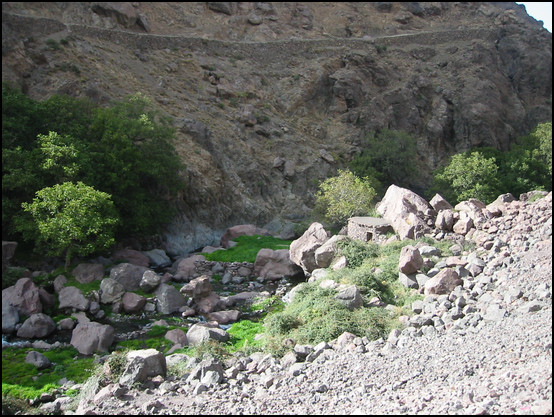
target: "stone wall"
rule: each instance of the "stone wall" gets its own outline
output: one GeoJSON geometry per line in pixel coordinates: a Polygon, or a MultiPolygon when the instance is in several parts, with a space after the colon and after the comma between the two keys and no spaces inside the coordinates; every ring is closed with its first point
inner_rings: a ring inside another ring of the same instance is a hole
{"type": "Polygon", "coordinates": [[[378,241],[382,239],[387,233],[394,231],[391,225],[385,220],[381,218],[369,217],[353,217],[348,220],[348,230],[347,234],[350,238],[363,241],[363,242],[378,241]]]}
{"type": "Polygon", "coordinates": [[[197,276],[206,275],[211,276],[217,274],[224,280],[238,280],[242,279],[249,280],[252,278],[257,278],[252,276],[254,267],[254,264],[246,262],[229,262],[207,261],[195,261],[195,269],[197,276]]]}
{"type": "Polygon", "coordinates": [[[499,29],[472,28],[444,31],[424,32],[377,37],[369,39],[352,38],[300,39],[258,42],[240,42],[204,39],[192,37],[148,34],[130,31],[99,28],[78,24],[66,24],[52,19],[31,17],[2,13],[3,25],[7,24],[15,32],[33,33],[42,36],[67,30],[70,35],[87,37],[115,43],[135,49],[140,48],[154,49],[177,48],[192,51],[207,51],[218,56],[233,56],[238,54],[249,60],[264,62],[288,60],[295,56],[311,57],[340,54],[346,49],[366,49],[377,46],[404,46],[412,44],[434,46],[438,44],[465,41],[476,39],[493,42],[500,37],[499,29]]]}

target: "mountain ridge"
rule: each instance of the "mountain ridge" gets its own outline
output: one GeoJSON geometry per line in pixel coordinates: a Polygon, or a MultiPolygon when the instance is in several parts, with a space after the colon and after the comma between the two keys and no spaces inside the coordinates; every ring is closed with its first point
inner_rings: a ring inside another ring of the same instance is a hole
{"type": "Polygon", "coordinates": [[[446,161],[450,155],[481,145],[507,150],[516,137],[528,133],[537,123],[551,120],[551,35],[514,3],[216,3],[8,3],[3,3],[3,81],[13,81],[32,97],[41,100],[54,93],[88,97],[102,105],[140,91],[173,119],[177,131],[176,150],[187,165],[188,191],[176,202],[181,213],[164,234],[168,253],[181,254],[215,241],[230,224],[253,223],[280,232],[309,217],[318,183],[345,166],[362,147],[363,136],[382,129],[403,130],[417,137],[421,176],[408,185],[420,192],[429,183],[430,171],[446,161]],[[50,39],[67,41],[56,51],[44,43],[50,39]]]}

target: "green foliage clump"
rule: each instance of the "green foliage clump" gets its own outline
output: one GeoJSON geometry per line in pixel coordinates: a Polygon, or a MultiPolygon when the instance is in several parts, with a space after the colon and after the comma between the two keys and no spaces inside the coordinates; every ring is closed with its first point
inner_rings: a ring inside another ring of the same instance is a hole
{"type": "Polygon", "coordinates": [[[349,166],[354,174],[360,177],[374,178],[373,183],[378,195],[382,195],[384,191],[392,184],[409,188],[417,171],[418,162],[417,151],[417,139],[406,132],[384,129],[379,132],[373,132],[366,136],[362,144],[362,151],[354,156],[349,166]]]}
{"type": "Polygon", "coordinates": [[[376,296],[382,301],[389,303],[394,302],[394,295],[390,287],[391,281],[384,276],[382,272],[378,273],[372,263],[367,262],[362,265],[353,269],[347,268],[332,272],[329,277],[329,278],[341,283],[355,285],[362,293],[368,297],[376,296]]]}
{"type": "Polygon", "coordinates": [[[317,283],[304,285],[299,289],[291,303],[287,306],[283,312],[266,317],[264,324],[268,336],[277,339],[291,338],[298,343],[308,343],[313,344],[323,341],[330,341],[346,331],[373,339],[385,336],[391,328],[391,320],[387,311],[377,308],[361,308],[351,311],[335,299],[336,291],[331,289],[321,289],[317,283]]]}
{"type": "Polygon", "coordinates": [[[46,251],[49,255],[58,256],[65,255],[67,269],[73,255],[85,256],[100,250],[108,249],[114,242],[114,229],[119,220],[109,194],[98,191],[82,183],[65,182],[38,191],[32,203],[23,203],[22,205],[25,211],[31,214],[36,228],[25,225],[24,232],[30,234],[25,237],[35,239],[46,251]]]}
{"type": "Polygon", "coordinates": [[[129,349],[122,350],[118,350],[113,352],[108,356],[103,364],[96,367],[95,372],[96,375],[107,379],[113,383],[117,382],[123,374],[127,363],[127,359],[126,359],[129,349]]]}
{"type": "Polygon", "coordinates": [[[227,249],[215,251],[209,254],[203,254],[208,261],[229,262],[245,262],[254,263],[259,250],[266,248],[275,250],[284,249],[289,249],[291,241],[269,236],[254,235],[252,236],[243,235],[233,239],[237,244],[237,245],[227,249]]]}
{"type": "Polygon", "coordinates": [[[339,170],[338,175],[327,179],[320,184],[316,197],[316,206],[315,211],[323,214],[327,220],[334,224],[344,224],[348,218],[358,215],[366,215],[373,209],[373,201],[376,195],[372,180],[369,178],[360,178],[355,175],[349,170],[339,170]]]}
{"type": "Polygon", "coordinates": [[[117,226],[115,232],[117,238],[132,236],[142,237],[154,234],[173,217],[174,211],[170,202],[185,187],[181,173],[184,167],[172,144],[175,137],[175,131],[169,119],[155,111],[150,101],[141,95],[134,95],[103,109],[89,100],[55,95],[41,102],[32,100],[15,88],[3,83],[2,90],[2,224],[4,239],[20,240],[22,231],[17,225],[25,216],[20,204],[31,202],[37,191],[70,181],[75,183],[79,182],[110,195],[121,222],[117,226]]]}
{"type": "Polygon", "coordinates": [[[51,38],[50,38],[45,41],[45,42],[48,47],[53,50],[60,50],[61,48],[57,41],[51,38]]]}
{"type": "Polygon", "coordinates": [[[510,193],[517,197],[522,193],[537,190],[551,191],[552,187],[552,122],[540,124],[528,135],[517,138],[509,151],[504,152],[488,147],[479,148],[452,156],[448,164],[435,170],[432,185],[427,194],[431,196],[438,192],[449,201],[454,204],[470,198],[476,198],[486,203],[491,203],[499,194],[510,193]]]}
{"type": "Polygon", "coordinates": [[[498,195],[499,184],[497,180],[498,167],[495,158],[488,158],[481,152],[476,151],[453,155],[449,164],[437,172],[434,177],[436,189],[443,190],[443,195],[447,200],[457,202],[473,198],[475,198],[486,203],[492,202],[498,195]]]}
{"type": "Polygon", "coordinates": [[[378,255],[379,251],[378,245],[371,242],[365,243],[361,241],[353,239],[345,239],[337,242],[338,254],[346,257],[349,268],[355,268],[360,266],[369,258],[374,258],[378,255]]]}
{"type": "Polygon", "coordinates": [[[2,290],[13,285],[21,278],[23,277],[26,270],[26,268],[20,267],[7,267],[6,271],[2,275],[2,290]]]}
{"type": "Polygon", "coordinates": [[[204,358],[211,357],[219,360],[223,360],[229,357],[230,355],[228,348],[225,344],[212,339],[208,339],[189,351],[192,355],[192,356],[203,359],[204,358]]]}

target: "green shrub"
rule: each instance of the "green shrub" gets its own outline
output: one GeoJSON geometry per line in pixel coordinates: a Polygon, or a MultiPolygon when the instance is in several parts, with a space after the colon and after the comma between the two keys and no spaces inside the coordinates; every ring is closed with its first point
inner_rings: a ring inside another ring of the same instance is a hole
{"type": "Polygon", "coordinates": [[[474,151],[453,155],[449,164],[435,172],[434,179],[434,187],[439,190],[442,190],[444,197],[453,204],[472,198],[475,198],[487,204],[491,202],[498,196],[500,185],[497,179],[498,166],[494,157],[488,158],[479,151],[474,151]]]}
{"type": "Polygon", "coordinates": [[[425,193],[430,197],[435,193],[439,193],[453,204],[472,198],[476,198],[486,203],[491,203],[499,194],[512,193],[517,197],[522,193],[534,190],[543,190],[550,191],[552,187],[552,122],[540,124],[528,135],[517,138],[510,150],[504,152],[488,147],[478,148],[452,156],[448,164],[435,170],[433,174],[433,186],[425,193]]]}
{"type": "Polygon", "coordinates": [[[124,371],[126,367],[127,362],[126,358],[128,353],[129,353],[130,349],[127,349],[119,351],[115,351],[110,354],[104,363],[104,364],[97,366],[95,373],[96,375],[107,379],[113,383],[118,382],[124,371]],[[106,369],[108,373],[106,375],[106,369]]]}
{"type": "Polygon", "coordinates": [[[378,246],[373,243],[365,243],[361,241],[353,239],[344,240],[338,241],[336,245],[338,250],[338,254],[346,257],[349,268],[355,268],[360,266],[369,258],[375,258],[379,252],[378,246]]]}
{"type": "Polygon", "coordinates": [[[320,184],[316,196],[316,204],[315,211],[322,213],[327,220],[334,224],[344,225],[349,217],[360,215],[366,215],[373,209],[376,193],[371,179],[358,177],[348,170],[339,170],[338,175],[327,179],[320,184]]]}
{"type": "Polygon", "coordinates": [[[372,339],[385,336],[392,326],[394,322],[387,311],[379,308],[360,308],[353,311],[348,310],[343,304],[335,299],[336,291],[331,289],[321,289],[317,283],[305,285],[298,291],[293,300],[282,313],[277,313],[267,317],[263,323],[270,340],[282,340],[289,337],[299,343],[306,343],[313,344],[334,339],[346,331],[353,333],[361,337],[365,336],[372,339]]]}
{"type": "Polygon", "coordinates": [[[362,265],[353,269],[346,268],[330,273],[328,278],[344,284],[355,285],[360,291],[364,295],[369,298],[376,296],[380,298],[383,301],[389,301],[393,296],[389,287],[389,282],[385,280],[382,274],[378,274],[374,271],[375,267],[371,262],[367,262],[362,265]]]}
{"type": "Polygon", "coordinates": [[[192,349],[192,354],[196,357],[202,359],[209,357],[216,359],[223,360],[230,356],[227,346],[220,342],[213,340],[209,339],[192,349]]]}
{"type": "Polygon", "coordinates": [[[184,361],[180,361],[167,366],[167,375],[169,376],[173,376],[177,378],[181,378],[191,371],[191,369],[188,365],[188,362],[184,361]]]}
{"type": "Polygon", "coordinates": [[[298,328],[302,324],[298,317],[288,313],[284,312],[280,312],[266,317],[264,323],[267,332],[271,337],[276,335],[281,336],[286,335],[294,329],[298,328]]]}
{"type": "Polygon", "coordinates": [[[61,48],[57,41],[51,38],[50,38],[45,41],[45,42],[48,47],[53,50],[60,50],[61,48]]]}
{"type": "Polygon", "coordinates": [[[405,132],[385,129],[379,132],[372,132],[363,139],[361,152],[354,156],[349,167],[356,176],[372,178],[374,187],[378,195],[382,195],[385,190],[392,184],[409,188],[414,182],[414,178],[418,171],[419,160],[417,150],[417,138],[405,132]]]}

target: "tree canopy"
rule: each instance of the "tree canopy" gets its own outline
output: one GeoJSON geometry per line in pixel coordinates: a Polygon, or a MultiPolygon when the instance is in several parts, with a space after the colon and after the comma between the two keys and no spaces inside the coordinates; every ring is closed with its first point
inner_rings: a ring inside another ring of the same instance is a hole
{"type": "Polygon", "coordinates": [[[3,238],[17,239],[22,229],[15,225],[22,223],[29,224],[28,214],[22,210],[21,204],[32,200],[38,190],[67,182],[79,182],[110,195],[120,221],[117,225],[116,236],[122,237],[131,235],[139,237],[155,234],[159,228],[169,221],[174,213],[171,202],[185,186],[181,172],[185,169],[173,146],[175,132],[168,119],[159,114],[146,97],[137,94],[103,108],[86,99],[55,95],[44,101],[34,101],[15,88],[2,84],[2,214],[3,238]]]}
{"type": "Polygon", "coordinates": [[[22,203],[23,209],[31,214],[35,228],[31,226],[24,229],[30,236],[48,255],[57,256],[65,256],[65,267],[69,267],[70,261],[74,255],[86,256],[98,251],[107,249],[114,244],[114,230],[119,220],[110,195],[79,182],[75,184],[71,182],[64,183],[44,188],[36,192],[36,196],[31,203],[22,203]]]}
{"type": "Polygon", "coordinates": [[[335,224],[343,224],[348,218],[358,215],[367,215],[373,209],[373,201],[376,195],[372,181],[368,178],[360,178],[355,175],[349,170],[339,170],[338,175],[327,179],[319,185],[319,189],[316,195],[316,210],[321,211],[327,220],[335,224]]]}

